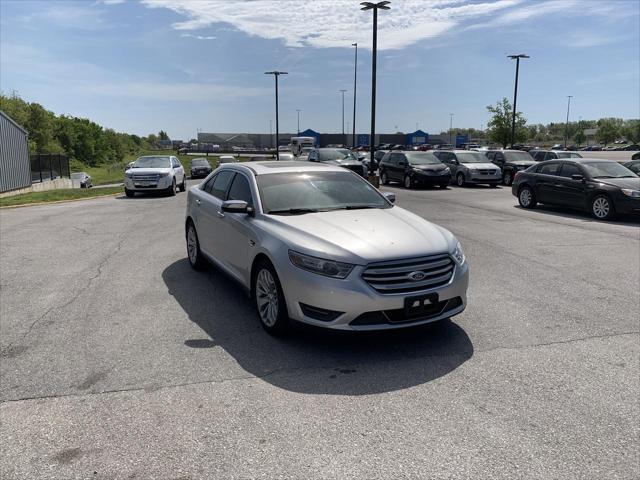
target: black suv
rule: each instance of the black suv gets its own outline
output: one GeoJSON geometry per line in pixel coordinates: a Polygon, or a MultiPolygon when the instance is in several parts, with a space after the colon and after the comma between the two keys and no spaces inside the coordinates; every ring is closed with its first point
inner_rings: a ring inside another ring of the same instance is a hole
{"type": "Polygon", "coordinates": [[[522,208],[532,209],[539,203],[564,206],[588,211],[598,220],[608,220],[617,213],[640,214],[640,178],[629,169],[612,160],[590,159],[571,159],[546,161],[517,174],[512,185],[512,194],[517,197],[522,208]]]}
{"type": "Polygon", "coordinates": [[[486,152],[487,158],[493,163],[502,169],[502,180],[505,186],[510,186],[517,172],[528,168],[536,163],[532,156],[528,153],[524,151],[514,150],[490,150],[486,152]]]}
{"type": "Polygon", "coordinates": [[[570,152],[551,150],[530,150],[529,153],[533,158],[537,162],[549,160],[560,159],[578,158],[582,158],[582,155],[574,152],[570,152]]]}
{"type": "Polygon", "coordinates": [[[421,185],[437,185],[445,189],[451,180],[451,173],[449,168],[441,162],[433,153],[414,151],[409,152],[397,151],[388,151],[379,163],[380,180],[383,185],[387,185],[391,181],[397,181],[402,183],[406,189],[411,187],[421,185]]]}
{"type": "Polygon", "coordinates": [[[367,169],[363,162],[358,159],[354,153],[347,149],[343,148],[319,148],[310,151],[307,159],[311,162],[315,162],[326,163],[339,166],[353,171],[363,177],[367,178],[367,169]]]}

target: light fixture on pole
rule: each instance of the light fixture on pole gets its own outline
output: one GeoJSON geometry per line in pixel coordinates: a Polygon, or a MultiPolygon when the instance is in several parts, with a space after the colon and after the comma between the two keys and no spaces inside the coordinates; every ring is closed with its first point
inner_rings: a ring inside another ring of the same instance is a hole
{"type": "Polygon", "coordinates": [[[338,91],[340,91],[342,95],[342,139],[344,143],[345,147],[346,146],[345,127],[344,106],[344,95],[347,90],[343,89],[342,89],[338,91]]]}
{"type": "Polygon", "coordinates": [[[453,145],[452,140],[452,127],[454,114],[452,113],[450,113],[450,119],[449,138],[450,141],[449,142],[450,145],[453,145]]]}
{"type": "Polygon", "coordinates": [[[519,54],[517,55],[508,55],[508,58],[516,60],[516,68],[515,81],[514,96],[512,117],[511,140],[511,147],[513,147],[515,140],[515,128],[517,100],[518,85],[519,71],[519,67],[520,59],[531,58],[527,55],[523,54],[519,54]]]}
{"type": "Polygon", "coordinates": [[[274,75],[275,81],[275,95],[276,117],[276,160],[279,160],[279,125],[278,102],[278,77],[281,75],[285,75],[289,72],[274,71],[270,71],[264,73],[267,75],[274,75]]]}
{"type": "Polygon", "coordinates": [[[355,47],[355,51],[354,74],[354,84],[353,107],[353,121],[352,126],[353,130],[352,135],[352,147],[355,148],[356,146],[356,105],[357,83],[357,67],[358,45],[356,42],[351,45],[355,47]]]}
{"type": "Polygon", "coordinates": [[[565,136],[564,147],[566,151],[568,139],[568,128],[569,116],[570,106],[572,95],[568,95],[567,98],[568,98],[567,111],[566,121],[565,128],[565,136]]]}
{"type": "Polygon", "coordinates": [[[299,109],[297,109],[297,133],[299,136],[300,132],[300,114],[301,110],[299,109]]]}
{"type": "Polygon", "coordinates": [[[371,172],[377,171],[377,166],[374,160],[375,146],[375,116],[376,94],[376,79],[377,57],[377,22],[378,10],[388,10],[391,8],[387,5],[391,2],[386,0],[375,3],[371,2],[361,2],[361,10],[365,11],[369,10],[373,10],[373,33],[372,56],[372,90],[371,113],[370,149],[371,167],[372,165],[371,172]]]}

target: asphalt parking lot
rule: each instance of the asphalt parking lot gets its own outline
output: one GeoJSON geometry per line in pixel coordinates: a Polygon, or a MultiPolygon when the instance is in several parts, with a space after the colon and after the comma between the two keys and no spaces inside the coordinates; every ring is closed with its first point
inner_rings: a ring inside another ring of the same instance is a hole
{"type": "Polygon", "coordinates": [[[640,225],[627,219],[602,224],[583,214],[550,208],[522,211],[507,187],[492,189],[483,187],[413,190],[389,187],[397,193],[397,204],[450,229],[463,243],[471,267],[468,310],[451,321],[417,330],[371,335],[337,335],[305,330],[280,340],[264,333],[244,292],[215,270],[196,272],[189,268],[183,238],[184,192],[175,197],[107,198],[64,204],[0,211],[0,402],[0,475],[3,479],[46,478],[155,478],[178,479],[223,478],[381,478],[549,478],[634,479],[640,475],[639,334],[640,304],[640,225]]]}

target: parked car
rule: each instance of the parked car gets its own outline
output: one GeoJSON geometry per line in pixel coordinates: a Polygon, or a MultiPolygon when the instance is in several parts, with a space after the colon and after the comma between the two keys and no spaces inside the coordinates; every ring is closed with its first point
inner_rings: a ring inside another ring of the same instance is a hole
{"type": "Polygon", "coordinates": [[[136,162],[134,161],[132,162],[127,163],[125,167],[125,171],[129,170],[134,164],[136,162]]]}
{"type": "Polygon", "coordinates": [[[363,177],[366,177],[368,173],[366,166],[359,160],[356,157],[352,152],[347,149],[341,148],[319,148],[311,151],[308,156],[308,161],[336,165],[353,171],[363,177]]]}
{"type": "Polygon", "coordinates": [[[457,315],[465,309],[468,283],[468,266],[460,243],[449,231],[393,204],[394,194],[380,192],[354,173],[330,164],[294,161],[223,165],[207,181],[188,191],[185,229],[188,259],[193,268],[200,269],[209,260],[241,284],[249,292],[262,325],[269,333],[276,334],[286,330],[291,320],[337,330],[376,330],[400,328],[433,322],[457,315]]]}
{"type": "Polygon", "coordinates": [[[582,155],[574,152],[569,152],[553,150],[535,150],[529,152],[532,156],[536,162],[557,159],[582,158],[582,155]]]}
{"type": "Polygon", "coordinates": [[[136,192],[164,191],[171,195],[175,195],[178,189],[182,191],[186,191],[186,177],[184,169],[176,156],[141,156],[136,160],[131,168],[125,172],[124,185],[125,193],[127,197],[133,197],[136,192]]]}
{"type": "Polygon", "coordinates": [[[516,173],[517,172],[528,168],[536,163],[532,156],[528,153],[524,151],[514,150],[490,150],[484,153],[490,161],[500,167],[502,171],[502,183],[507,186],[510,186],[516,173]]]}
{"type": "Polygon", "coordinates": [[[203,178],[207,176],[212,172],[212,168],[207,158],[196,158],[191,160],[190,167],[190,174],[191,178],[203,178]]]}
{"type": "Polygon", "coordinates": [[[553,150],[563,150],[564,148],[565,147],[561,144],[555,144],[550,148],[553,150]]]}
{"type": "Polygon", "coordinates": [[[640,158],[636,159],[638,160],[633,160],[629,162],[623,163],[623,165],[637,175],[640,175],[640,158]]]}
{"type": "Polygon", "coordinates": [[[639,160],[640,158],[640,152],[633,154],[631,158],[633,160],[639,160]]]}
{"type": "Polygon", "coordinates": [[[82,188],[92,188],[92,178],[85,172],[77,172],[71,174],[70,178],[74,184],[78,184],[82,188]]]}
{"type": "Polygon", "coordinates": [[[434,153],[441,162],[449,166],[452,178],[458,186],[463,186],[467,184],[487,184],[495,188],[502,179],[501,169],[489,161],[485,155],[479,152],[462,150],[437,150],[434,153]]]}
{"type": "Polygon", "coordinates": [[[623,151],[636,151],[640,150],[640,145],[634,144],[629,144],[631,145],[627,145],[622,148],[623,151]]]}
{"type": "MultiPolygon", "coordinates": [[[[304,152],[296,158],[293,153],[287,152],[279,152],[278,157],[280,161],[302,160],[306,159],[306,151],[302,151],[304,152]]],[[[255,157],[251,157],[251,161],[255,161],[254,159],[259,160],[255,157]]],[[[263,157],[262,158],[261,160],[270,160],[263,157]]]]}
{"type": "Polygon", "coordinates": [[[221,155],[218,160],[218,165],[226,163],[235,163],[239,161],[238,158],[232,155],[221,155]]]}
{"type": "Polygon", "coordinates": [[[445,189],[451,181],[451,173],[450,168],[443,164],[433,153],[427,152],[402,152],[392,151],[386,153],[379,164],[380,180],[383,185],[387,185],[392,181],[400,182],[406,188],[410,188],[421,185],[437,185],[445,189]]]}
{"type": "Polygon", "coordinates": [[[580,149],[580,151],[601,151],[602,149],[602,147],[598,145],[590,145],[592,146],[587,146],[580,149]]]}
{"type": "Polygon", "coordinates": [[[611,219],[616,213],[631,213],[640,214],[640,177],[624,166],[612,160],[592,159],[555,160],[543,162],[523,172],[518,172],[512,185],[512,194],[516,196],[521,206],[530,209],[541,203],[564,206],[589,211],[596,219],[603,220],[611,219]]]}
{"type": "Polygon", "coordinates": [[[423,144],[418,147],[419,152],[420,151],[429,151],[434,149],[433,145],[429,144],[423,144]]]}

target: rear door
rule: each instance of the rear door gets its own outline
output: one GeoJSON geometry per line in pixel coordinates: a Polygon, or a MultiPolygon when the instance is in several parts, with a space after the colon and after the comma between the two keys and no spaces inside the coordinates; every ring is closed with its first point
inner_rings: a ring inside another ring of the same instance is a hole
{"type": "Polygon", "coordinates": [[[582,208],[586,205],[587,185],[584,181],[571,179],[572,175],[585,175],[581,168],[577,164],[569,162],[563,162],[559,174],[555,187],[554,195],[559,204],[565,205],[578,208],[582,208]]]}

